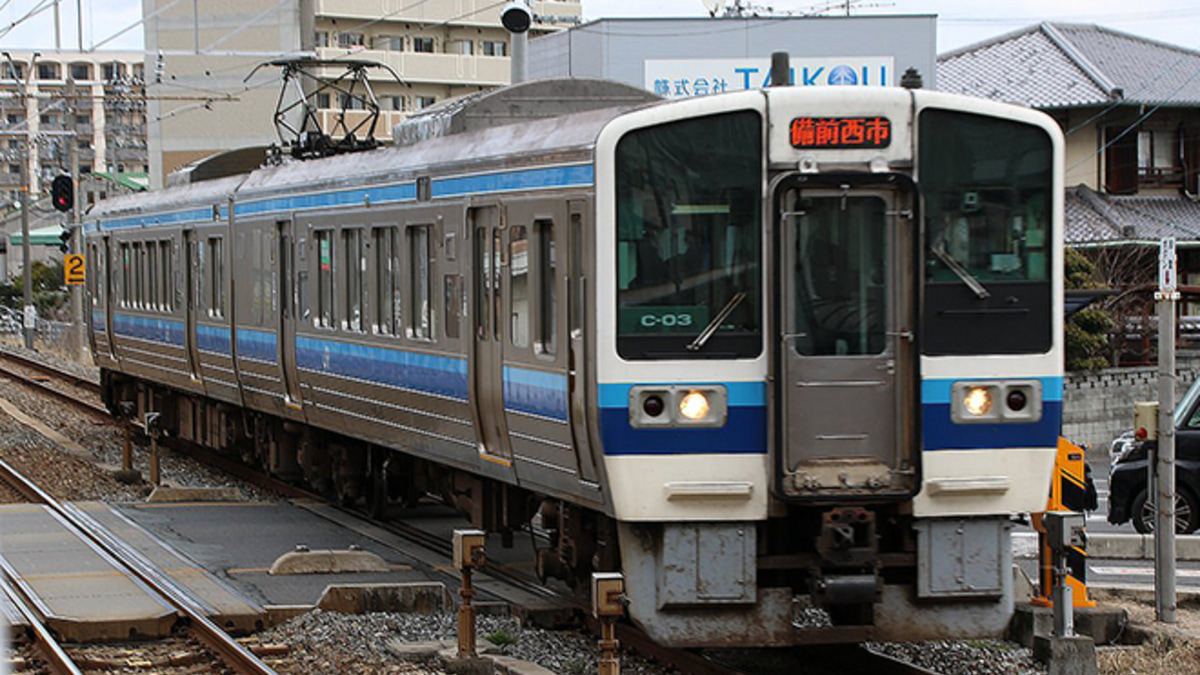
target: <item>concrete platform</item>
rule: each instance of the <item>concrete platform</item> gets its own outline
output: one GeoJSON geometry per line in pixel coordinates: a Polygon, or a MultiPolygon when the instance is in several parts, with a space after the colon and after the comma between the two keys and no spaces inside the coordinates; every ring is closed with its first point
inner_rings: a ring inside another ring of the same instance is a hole
{"type": "Polygon", "coordinates": [[[110,558],[74,534],[44,506],[22,504],[0,506],[0,562],[14,579],[14,586],[28,599],[41,620],[64,640],[81,642],[166,637],[177,619],[174,609],[152,594],[136,579],[116,567],[110,558]]]}

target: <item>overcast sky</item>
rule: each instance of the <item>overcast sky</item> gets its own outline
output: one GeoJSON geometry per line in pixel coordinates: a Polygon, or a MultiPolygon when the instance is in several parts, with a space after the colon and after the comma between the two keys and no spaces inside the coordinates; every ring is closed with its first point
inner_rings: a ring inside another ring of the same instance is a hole
{"type": "MultiPolygon", "coordinates": [[[[1200,4],[1193,0],[1044,0],[864,0],[853,14],[938,14],[938,52],[942,52],[1044,20],[1097,24],[1194,49],[1200,49],[1200,4]]],[[[105,40],[140,20],[141,0],[62,0],[62,39],[64,48],[76,47],[75,7],[83,3],[85,48],[105,40]]],[[[9,32],[7,27],[47,0],[0,0],[0,32],[7,32],[0,40],[0,48],[54,48],[53,12],[47,10],[9,32]]],[[[586,19],[610,17],[681,16],[704,16],[706,11],[701,0],[582,0],[586,19]]],[[[809,8],[839,3],[804,0],[764,0],[753,5],[777,10],[802,12],[809,8]]],[[[103,49],[142,50],[142,30],[138,27],[102,45],[103,49]]]]}

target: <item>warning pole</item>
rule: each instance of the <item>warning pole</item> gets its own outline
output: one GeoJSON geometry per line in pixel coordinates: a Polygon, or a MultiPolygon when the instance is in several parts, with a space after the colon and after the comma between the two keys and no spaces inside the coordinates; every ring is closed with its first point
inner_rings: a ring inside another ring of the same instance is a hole
{"type": "Polygon", "coordinates": [[[1178,298],[1176,271],[1176,240],[1172,237],[1166,237],[1160,241],[1158,306],[1159,322],[1158,350],[1159,372],[1158,376],[1159,410],[1155,490],[1156,494],[1155,555],[1155,583],[1156,617],[1159,622],[1171,624],[1176,622],[1176,573],[1175,506],[1176,502],[1175,457],[1175,311],[1178,298]]]}

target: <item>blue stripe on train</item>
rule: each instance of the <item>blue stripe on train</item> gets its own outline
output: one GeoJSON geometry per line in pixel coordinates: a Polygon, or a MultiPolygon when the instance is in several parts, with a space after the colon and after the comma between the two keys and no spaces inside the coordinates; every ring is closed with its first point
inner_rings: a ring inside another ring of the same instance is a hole
{"type": "Polygon", "coordinates": [[[506,409],[530,414],[566,422],[568,418],[567,405],[567,377],[562,374],[505,366],[503,370],[504,387],[503,392],[506,409]]]}
{"type": "Polygon", "coordinates": [[[1055,447],[1061,430],[1062,402],[1045,400],[1042,405],[1042,417],[1038,422],[1028,423],[984,424],[960,424],[952,421],[950,403],[927,403],[922,406],[922,418],[923,448],[928,451],[952,449],[1031,448],[1055,447]]]}
{"type": "Polygon", "coordinates": [[[766,406],[730,406],[728,410],[727,422],[722,428],[668,428],[636,429],[630,426],[628,408],[600,408],[600,428],[605,455],[737,454],[765,454],[767,450],[766,441],[766,406]]]}
{"type": "Polygon", "coordinates": [[[235,215],[243,216],[280,211],[288,211],[340,206],[361,205],[365,203],[378,204],[416,200],[416,186],[412,181],[393,185],[354,189],[287,197],[272,198],[235,203],[235,215]]]}
{"type": "Polygon", "coordinates": [[[765,382],[675,383],[682,386],[724,386],[727,394],[727,422],[722,428],[685,428],[681,427],[634,429],[629,422],[629,391],[634,386],[671,386],[663,383],[620,383],[599,385],[600,427],[605,455],[727,454],[763,454],[767,452],[766,429],[767,419],[765,382]]]}
{"type": "Polygon", "coordinates": [[[230,329],[226,326],[217,326],[202,324],[197,324],[197,347],[201,350],[226,356],[231,356],[231,336],[230,329]]]}
{"type": "Polygon", "coordinates": [[[303,336],[298,336],[295,341],[298,367],[361,380],[463,400],[468,400],[467,361],[462,358],[412,352],[303,336]]]}
{"type": "Polygon", "coordinates": [[[594,181],[594,172],[591,164],[528,169],[435,179],[431,183],[431,193],[433,198],[532,189],[556,188],[591,185],[594,181]]]}
{"type": "Polygon", "coordinates": [[[948,404],[951,400],[954,383],[963,382],[1018,381],[1028,381],[1035,380],[1041,383],[1043,400],[1052,401],[1061,401],[1063,397],[1063,378],[1059,376],[1049,376],[1041,377],[1032,376],[1028,377],[993,378],[983,377],[967,377],[928,379],[922,380],[922,403],[927,404],[948,404]]]}
{"type": "Polygon", "coordinates": [[[246,358],[273,364],[277,363],[276,335],[274,331],[269,331],[238,327],[237,332],[237,350],[239,358],[246,358]]]}
{"type": "Polygon", "coordinates": [[[144,317],[117,312],[113,316],[113,330],[116,335],[129,337],[182,347],[184,343],[184,330],[183,323],[177,320],[144,317]]]}
{"type": "Polygon", "coordinates": [[[93,310],[92,315],[92,326],[94,331],[98,333],[105,333],[107,329],[106,320],[106,316],[104,312],[93,310]]]}

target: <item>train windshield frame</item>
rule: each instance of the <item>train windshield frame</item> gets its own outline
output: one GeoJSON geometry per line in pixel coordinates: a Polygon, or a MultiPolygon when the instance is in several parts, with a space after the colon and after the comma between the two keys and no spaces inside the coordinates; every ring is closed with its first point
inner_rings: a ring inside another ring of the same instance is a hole
{"type": "Polygon", "coordinates": [[[626,360],[756,358],[762,351],[763,336],[761,196],[764,182],[762,118],[756,111],[737,111],[665,123],[628,132],[616,145],[616,216],[617,352],[626,360]]]}
{"type": "Polygon", "coordinates": [[[931,355],[954,355],[1046,353],[1052,346],[1053,205],[1055,185],[1053,142],[1048,132],[1039,126],[1006,118],[927,107],[919,115],[918,171],[924,229],[923,353],[931,355]]]}

